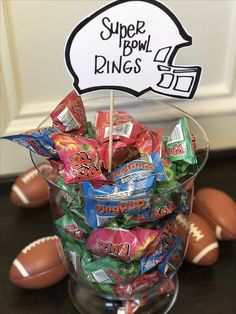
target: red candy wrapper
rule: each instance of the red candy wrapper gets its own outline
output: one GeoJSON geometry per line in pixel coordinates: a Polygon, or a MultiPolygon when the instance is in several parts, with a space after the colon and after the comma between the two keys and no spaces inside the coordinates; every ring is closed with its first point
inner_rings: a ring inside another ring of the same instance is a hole
{"type": "Polygon", "coordinates": [[[60,134],[55,134],[53,137],[53,141],[60,158],[63,163],[65,167],[65,171],[62,172],[62,177],[63,175],[66,184],[73,183],[78,183],[85,180],[97,180],[101,179],[105,180],[105,177],[102,175],[100,165],[98,158],[98,145],[97,141],[92,139],[81,137],[73,137],[68,135],[60,134]]]}
{"type": "Polygon", "coordinates": [[[145,130],[145,131],[141,133],[138,137],[137,141],[135,145],[136,146],[139,153],[143,153],[150,154],[152,152],[153,146],[153,138],[152,131],[150,130],[145,130]]]}
{"type": "Polygon", "coordinates": [[[53,122],[53,126],[59,130],[63,132],[68,132],[72,131],[77,130],[77,135],[84,135],[87,130],[87,122],[86,115],[83,103],[81,97],[74,91],[67,95],[65,99],[63,99],[60,103],[50,115],[53,122]]]}
{"type": "Polygon", "coordinates": [[[151,303],[155,303],[156,300],[158,296],[160,296],[164,294],[171,293],[175,288],[175,284],[173,280],[171,278],[170,280],[164,283],[164,284],[157,288],[155,290],[148,294],[136,299],[132,299],[124,301],[123,300],[123,304],[125,308],[125,314],[133,314],[142,306],[151,303]]]}
{"type": "Polygon", "coordinates": [[[147,229],[136,227],[131,230],[119,229],[106,228],[100,229],[93,229],[90,234],[86,244],[89,250],[94,253],[103,256],[109,255],[114,256],[124,261],[129,262],[137,259],[154,251],[161,238],[163,230],[157,230],[147,229]]]}
{"type": "Polygon", "coordinates": [[[139,153],[144,154],[150,154],[153,152],[158,152],[159,156],[161,155],[162,143],[162,130],[159,128],[155,130],[146,130],[140,134],[139,135],[138,137],[135,145],[139,153]]]}
{"type": "MultiPolygon", "coordinates": [[[[130,147],[125,143],[120,141],[116,141],[112,143],[112,168],[116,168],[131,160],[136,158],[138,154],[137,149],[134,147],[130,147]]],[[[109,158],[108,149],[109,143],[107,142],[103,142],[105,143],[100,144],[99,155],[99,160],[101,161],[102,165],[105,169],[109,169],[109,158]]]]}
{"type": "MultiPolygon", "coordinates": [[[[113,116],[113,140],[121,140],[129,145],[133,145],[136,141],[139,134],[143,132],[146,128],[142,125],[136,121],[126,112],[122,111],[118,112],[115,112],[113,116]]],[[[110,122],[109,124],[110,116],[110,112],[101,112],[97,112],[95,127],[95,131],[96,137],[99,142],[105,142],[109,140],[110,128],[110,122]]]]}
{"type": "Polygon", "coordinates": [[[123,283],[114,285],[114,288],[117,295],[121,297],[124,296],[140,293],[156,285],[157,283],[160,284],[162,280],[164,280],[163,276],[157,271],[155,271],[150,273],[137,276],[136,278],[132,280],[132,282],[125,284],[123,283]]]}

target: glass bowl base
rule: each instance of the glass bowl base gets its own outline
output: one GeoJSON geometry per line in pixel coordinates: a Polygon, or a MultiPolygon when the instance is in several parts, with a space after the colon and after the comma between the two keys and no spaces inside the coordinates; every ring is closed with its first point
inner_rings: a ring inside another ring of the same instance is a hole
{"type": "MultiPolygon", "coordinates": [[[[93,313],[100,314],[126,314],[124,305],[124,301],[114,299],[110,299],[99,296],[90,291],[89,289],[77,282],[70,276],[69,283],[69,294],[74,305],[80,314],[89,314],[93,313]]],[[[137,314],[164,314],[168,313],[174,304],[176,300],[179,288],[177,274],[171,279],[169,279],[173,288],[169,291],[158,296],[155,296],[149,299],[147,303],[139,307],[135,312],[137,314]]]]}

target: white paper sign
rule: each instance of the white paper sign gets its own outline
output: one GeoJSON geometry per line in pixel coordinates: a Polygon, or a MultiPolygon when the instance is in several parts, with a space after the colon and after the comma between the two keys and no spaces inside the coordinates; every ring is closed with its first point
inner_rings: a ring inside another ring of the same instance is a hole
{"type": "Polygon", "coordinates": [[[198,66],[182,66],[174,65],[174,59],[179,48],[191,45],[192,39],[186,32],[177,18],[166,6],[156,0],[123,0],[113,2],[103,7],[79,23],[68,38],[65,53],[66,65],[74,80],[73,85],[79,94],[100,89],[122,90],[137,96],[151,90],[157,93],[178,98],[192,98],[197,88],[202,68],[198,66]]]}

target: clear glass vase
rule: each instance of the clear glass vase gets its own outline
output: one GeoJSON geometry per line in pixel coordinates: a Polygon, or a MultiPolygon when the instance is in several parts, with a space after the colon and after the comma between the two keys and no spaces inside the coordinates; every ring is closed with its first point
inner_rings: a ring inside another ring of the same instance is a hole
{"type": "MultiPolygon", "coordinates": [[[[167,185],[156,191],[150,196],[150,204],[156,211],[155,220],[144,223],[140,222],[139,227],[146,229],[160,228],[160,224],[164,224],[166,237],[165,254],[161,262],[161,258],[143,275],[134,271],[144,262],[143,256],[125,266],[123,260],[118,271],[112,262],[117,258],[110,255],[111,262],[109,271],[114,280],[110,280],[104,271],[97,266],[105,258],[92,253],[85,258],[79,247],[77,252],[70,250],[70,246],[65,245],[69,233],[76,239],[77,233],[76,226],[70,225],[71,230],[64,230],[64,236],[58,226],[65,214],[82,223],[85,229],[87,228],[84,210],[85,204],[89,203],[91,196],[85,196],[79,185],[73,186],[67,186],[59,184],[60,178],[56,172],[44,167],[39,168],[38,165],[43,162],[48,163],[48,160],[30,152],[33,164],[48,183],[50,202],[55,230],[61,238],[65,254],[65,262],[69,271],[69,291],[72,301],[81,314],[92,313],[101,314],[110,313],[126,314],[135,313],[167,313],[175,302],[178,292],[178,283],[177,272],[184,258],[188,240],[189,230],[189,217],[191,213],[194,190],[194,180],[207,161],[209,150],[209,142],[206,134],[202,128],[190,115],[174,106],[163,103],[156,99],[147,99],[123,96],[115,97],[115,110],[125,110],[135,118],[135,107],[152,108],[153,118],[145,125],[150,128],[162,128],[164,135],[170,135],[180,118],[185,117],[191,132],[195,138],[194,144],[198,162],[196,166],[175,185],[167,185]],[[168,262],[164,261],[168,258],[168,262]]],[[[109,97],[100,97],[83,100],[86,108],[99,106],[103,105],[108,112],[109,97]]],[[[39,127],[44,127],[53,125],[51,119],[47,118],[39,127]]],[[[128,227],[129,232],[138,226],[128,227]]],[[[100,227],[105,228],[106,224],[100,227]]]]}

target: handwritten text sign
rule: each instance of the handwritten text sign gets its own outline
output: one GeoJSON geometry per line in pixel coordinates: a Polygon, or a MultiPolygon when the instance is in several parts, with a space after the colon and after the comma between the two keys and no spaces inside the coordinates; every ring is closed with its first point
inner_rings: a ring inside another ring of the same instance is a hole
{"type": "Polygon", "coordinates": [[[107,89],[122,90],[132,94],[138,96],[150,90],[161,94],[179,98],[193,98],[200,78],[201,70],[200,66],[181,66],[173,65],[175,56],[179,48],[191,45],[191,38],[186,32],[174,14],[161,3],[154,0],[123,0],[113,2],[97,11],[82,21],[72,32],[66,44],[65,58],[67,66],[74,80],[74,87],[80,94],[99,89],[107,89]]]}

